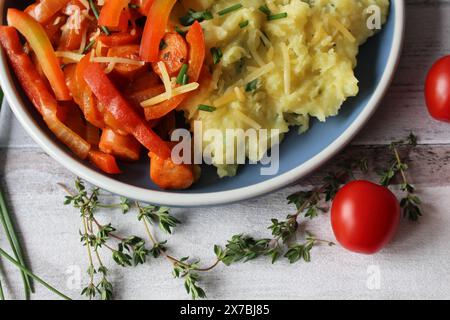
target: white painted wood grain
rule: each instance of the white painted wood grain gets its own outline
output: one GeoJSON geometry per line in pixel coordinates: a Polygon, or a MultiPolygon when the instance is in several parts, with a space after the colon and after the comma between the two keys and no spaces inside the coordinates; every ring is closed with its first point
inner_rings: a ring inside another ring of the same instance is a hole
{"type": "MultiPolygon", "coordinates": [[[[202,283],[210,298],[257,299],[303,298],[307,299],[334,298],[354,299],[403,298],[450,298],[450,232],[450,216],[447,211],[450,206],[450,126],[432,121],[426,113],[422,96],[422,85],[427,69],[437,57],[450,52],[450,20],[450,1],[409,0],[407,10],[408,21],[405,48],[399,70],[390,91],[376,115],[354,142],[355,146],[346,149],[332,162],[361,153],[370,158],[372,163],[379,163],[387,159],[382,147],[366,146],[386,143],[413,130],[419,135],[422,145],[411,155],[414,164],[410,170],[424,203],[425,215],[419,224],[414,224],[404,221],[393,243],[379,254],[372,256],[355,255],[340,248],[319,247],[313,251],[313,262],[290,265],[285,262],[272,265],[263,259],[229,267],[221,266],[210,273],[204,275],[202,283]],[[371,290],[367,287],[368,269],[372,265],[381,271],[381,286],[379,290],[371,290]]],[[[9,113],[2,113],[0,120],[0,184],[7,189],[8,199],[34,271],[74,298],[79,298],[79,288],[74,287],[68,272],[82,268],[82,278],[86,281],[84,270],[87,262],[84,249],[79,243],[78,230],[80,226],[79,215],[74,209],[61,205],[65,194],[57,185],[58,181],[69,185],[75,177],[39,149],[24,132],[9,113]]],[[[269,236],[266,227],[272,217],[282,218],[293,210],[286,204],[285,197],[300,187],[293,186],[264,197],[238,204],[213,208],[175,209],[175,214],[184,223],[168,241],[174,255],[190,255],[207,263],[213,260],[213,244],[223,244],[232,234],[245,233],[255,236],[269,236]]],[[[115,266],[107,258],[107,264],[111,267],[119,299],[160,299],[187,298],[181,283],[171,278],[169,265],[163,260],[154,260],[136,269],[125,269],[115,266]]],[[[143,229],[133,214],[123,215],[117,212],[100,214],[102,221],[111,221],[125,234],[135,233],[144,237],[143,229]]],[[[0,261],[7,274],[7,298],[22,298],[20,276],[10,265],[0,261]]],[[[334,239],[327,214],[304,227],[325,238],[334,239]]],[[[327,170],[334,169],[331,164],[298,183],[303,186],[317,185],[327,170]]],[[[38,286],[36,298],[45,299],[55,298],[48,291],[38,286]]],[[[4,237],[0,234],[0,247],[7,247],[4,237]]]]}

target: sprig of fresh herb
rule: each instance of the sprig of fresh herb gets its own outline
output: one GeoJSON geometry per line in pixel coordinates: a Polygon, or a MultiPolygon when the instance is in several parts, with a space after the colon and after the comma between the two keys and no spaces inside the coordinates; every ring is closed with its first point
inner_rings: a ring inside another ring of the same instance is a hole
{"type": "Polygon", "coordinates": [[[402,183],[401,182],[400,189],[404,192],[404,196],[400,201],[400,205],[402,209],[404,217],[405,217],[412,221],[417,221],[422,215],[422,211],[420,207],[421,203],[421,199],[415,194],[415,188],[409,181],[406,174],[409,167],[406,159],[402,159],[399,150],[399,146],[407,146],[414,149],[417,145],[417,137],[412,133],[411,133],[406,139],[392,142],[389,147],[393,154],[386,169],[380,171],[380,184],[387,187],[391,185],[396,177],[400,175],[402,183]]]}
{"type": "Polygon", "coordinates": [[[108,300],[113,297],[113,285],[107,280],[108,272],[101,260],[99,249],[104,248],[109,250],[115,263],[123,267],[135,266],[139,264],[144,264],[149,256],[156,258],[163,256],[172,264],[176,275],[184,280],[186,289],[194,299],[206,297],[205,292],[198,285],[200,278],[197,273],[210,270],[216,266],[218,262],[207,268],[199,268],[199,261],[189,262],[185,259],[177,259],[167,254],[166,241],[157,241],[150,229],[151,225],[157,225],[161,231],[171,234],[180,221],[170,214],[169,208],[143,204],[135,202],[138,221],[142,221],[153,247],[148,249],[144,240],[137,236],[122,237],[116,234],[116,230],[110,223],[105,225],[100,224],[95,217],[95,210],[120,208],[124,214],[132,209],[131,201],[125,198],[121,198],[121,202],[117,204],[104,204],[99,201],[99,188],[94,188],[88,192],[82,180],[76,179],[75,184],[76,194],[71,192],[63,186],[69,194],[64,201],[66,205],[71,204],[80,211],[84,230],[80,232],[82,244],[87,247],[88,261],[88,267],[87,271],[89,278],[87,286],[82,290],[82,294],[92,300],[98,295],[103,299],[108,300]],[[100,281],[96,283],[95,278],[101,275],[100,281]],[[97,260],[98,268],[95,267],[94,256],[97,260]],[[117,242],[116,249],[110,242],[117,242]],[[181,271],[176,274],[175,270],[181,271]]]}
{"type": "MultiPolygon", "coordinates": [[[[360,171],[365,174],[368,170],[368,164],[366,159],[354,158],[343,162],[335,172],[331,172],[326,175],[321,186],[308,190],[303,190],[290,195],[287,199],[288,203],[294,205],[296,209],[295,213],[287,215],[285,220],[272,219],[269,227],[272,237],[257,239],[247,235],[240,234],[232,236],[225,246],[215,245],[214,250],[216,260],[210,267],[202,268],[199,260],[191,260],[188,256],[178,259],[170,255],[166,245],[168,241],[158,241],[152,230],[152,226],[156,226],[165,233],[170,234],[181,222],[170,214],[169,208],[135,202],[133,206],[130,200],[123,198],[119,204],[106,205],[99,201],[99,191],[97,187],[88,192],[81,181],[77,180],[75,184],[77,194],[66,196],[66,204],[71,204],[80,210],[82,218],[86,219],[85,226],[85,232],[81,233],[82,241],[87,247],[91,247],[98,259],[100,265],[96,270],[91,256],[89,260],[89,270],[90,282],[82,292],[90,298],[94,298],[97,293],[103,299],[111,299],[113,295],[113,287],[107,278],[108,273],[100,258],[99,249],[105,247],[112,252],[114,261],[119,265],[126,267],[145,263],[150,255],[154,258],[164,257],[172,264],[174,277],[184,280],[185,289],[194,299],[206,297],[205,290],[200,287],[201,278],[200,273],[210,271],[222,263],[227,266],[235,263],[246,262],[265,256],[270,257],[272,263],[283,257],[292,264],[301,261],[310,262],[312,249],[319,244],[334,245],[331,241],[321,239],[316,237],[307,231],[303,231],[303,240],[297,240],[301,220],[308,221],[313,219],[323,212],[328,212],[328,202],[334,198],[340,187],[351,179],[355,179],[355,172],[360,171]],[[124,237],[117,235],[116,230],[111,224],[102,225],[95,219],[95,211],[100,208],[120,208],[124,212],[137,208],[137,220],[142,222],[152,247],[148,249],[144,240],[136,236],[124,237]],[[117,250],[111,246],[110,241],[117,241],[117,250]],[[100,274],[102,279],[96,284],[94,278],[100,274]]],[[[395,174],[406,170],[405,166],[397,164],[395,174]]],[[[406,181],[408,195],[414,198],[413,192],[406,181]]],[[[417,204],[419,200],[411,198],[412,204],[417,204]]],[[[412,135],[408,140],[412,145],[414,140],[412,135]]],[[[394,143],[392,147],[394,151],[399,143],[394,143]]],[[[403,208],[411,204],[403,203],[403,208]]]]}

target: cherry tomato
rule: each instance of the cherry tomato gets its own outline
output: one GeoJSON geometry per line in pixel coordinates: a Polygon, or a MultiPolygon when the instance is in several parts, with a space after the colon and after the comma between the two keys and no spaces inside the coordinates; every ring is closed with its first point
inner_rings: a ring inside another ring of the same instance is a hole
{"type": "Polygon", "coordinates": [[[331,221],[333,230],[337,240],[342,246],[350,251],[367,254],[372,254],[382,249],[393,237],[397,229],[400,218],[400,208],[398,200],[392,192],[386,188],[368,181],[353,181],[344,186],[337,194],[333,202],[331,210],[331,221]]]}
{"type": "Polygon", "coordinates": [[[446,122],[450,122],[450,56],[445,56],[437,61],[432,67],[428,73],[425,85],[425,98],[429,113],[435,119],[446,122]]]}

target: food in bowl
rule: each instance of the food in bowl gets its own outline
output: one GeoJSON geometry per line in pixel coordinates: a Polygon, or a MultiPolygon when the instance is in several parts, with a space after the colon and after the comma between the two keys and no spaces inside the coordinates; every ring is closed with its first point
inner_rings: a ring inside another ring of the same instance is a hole
{"type": "MultiPolygon", "coordinates": [[[[0,41],[23,88],[51,131],[80,158],[89,160],[106,173],[116,174],[121,172],[117,160],[138,161],[143,146],[149,153],[151,178],[161,189],[187,189],[198,179],[199,171],[195,164],[175,162],[171,155],[174,144],[169,142],[171,133],[180,126],[175,119],[175,111],[182,111],[192,129],[194,122],[199,121],[204,129],[277,129],[280,137],[296,124],[302,131],[307,130],[310,116],[322,121],[336,114],[344,101],[359,92],[354,72],[359,45],[376,32],[368,27],[369,8],[375,4],[379,10],[381,24],[386,22],[389,0],[324,0],[320,1],[280,0],[273,1],[253,0],[236,1],[218,0],[140,0],[136,1],[120,0],[89,1],[83,0],[42,0],[32,4],[23,11],[8,9],[8,25],[0,28],[0,41]],[[26,39],[25,46],[21,44],[17,31],[26,39]]],[[[212,164],[216,165],[220,176],[235,175],[237,165],[218,163],[219,154],[216,150],[212,154],[212,164]]],[[[201,144],[207,148],[216,143],[201,137],[201,144]]],[[[262,153],[270,148],[270,142],[262,153]]]]}

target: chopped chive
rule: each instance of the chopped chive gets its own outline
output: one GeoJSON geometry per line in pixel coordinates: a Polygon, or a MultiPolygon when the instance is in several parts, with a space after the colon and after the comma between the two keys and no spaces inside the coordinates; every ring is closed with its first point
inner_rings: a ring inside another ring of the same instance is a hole
{"type": "Polygon", "coordinates": [[[239,26],[241,29],[247,27],[249,23],[249,22],[250,21],[246,20],[244,21],[240,23],[239,22],[239,26]]]}
{"type": "Polygon", "coordinates": [[[234,11],[241,9],[243,6],[243,5],[239,3],[234,5],[233,5],[218,12],[218,15],[221,16],[225,15],[234,11]]]}
{"type": "Polygon", "coordinates": [[[213,16],[211,12],[207,10],[203,11],[198,11],[198,12],[191,9],[189,9],[188,14],[179,18],[180,23],[184,26],[188,26],[192,25],[195,21],[201,22],[205,20],[209,20],[213,19],[213,16]]]}
{"type": "Polygon", "coordinates": [[[94,46],[95,42],[95,40],[91,40],[93,41],[90,41],[88,45],[87,45],[83,51],[83,54],[85,54],[94,46]]]}
{"type": "Polygon", "coordinates": [[[247,84],[245,88],[246,93],[247,92],[251,92],[256,90],[258,82],[258,79],[256,79],[248,83],[247,84]]]}
{"type": "Polygon", "coordinates": [[[184,37],[186,35],[187,31],[183,31],[179,26],[175,26],[175,31],[179,34],[184,37]]]}
{"type": "Polygon", "coordinates": [[[198,105],[197,109],[201,111],[210,112],[214,112],[217,108],[212,106],[201,104],[199,105],[198,105]]]}
{"type": "Polygon", "coordinates": [[[223,54],[220,48],[212,47],[210,50],[211,54],[213,58],[213,62],[214,64],[218,64],[223,56],[223,54]]]}
{"type": "Polygon", "coordinates": [[[268,16],[272,14],[271,10],[269,9],[267,5],[263,5],[259,7],[259,10],[268,16]]]}
{"type": "MultiPolygon", "coordinates": [[[[99,18],[99,13],[97,8],[93,0],[89,0],[89,3],[94,15],[98,21],[99,18]]],[[[109,35],[111,34],[108,28],[103,26],[101,28],[105,34],[109,35]]]]}
{"type": "Polygon", "coordinates": [[[188,65],[187,64],[183,64],[178,75],[176,79],[176,83],[181,85],[186,84],[188,79],[187,78],[187,74],[186,74],[188,69],[188,65]],[[187,81],[186,82],[186,83],[183,82],[187,81]]]}
{"type": "MultiPolygon", "coordinates": [[[[6,206],[6,202],[3,193],[3,191],[0,186],[0,222],[4,230],[4,234],[5,234],[15,258],[21,266],[26,267],[22,247],[19,239],[16,232],[9,212],[6,206]]],[[[30,296],[30,292],[34,293],[34,291],[31,278],[24,272],[21,272],[24,287],[25,297],[26,300],[29,300],[30,296]]]]}
{"type": "Polygon", "coordinates": [[[267,17],[269,21],[277,20],[279,19],[286,18],[288,16],[287,12],[283,12],[285,13],[273,14],[275,15],[270,15],[267,17]]]}
{"type": "Polygon", "coordinates": [[[189,76],[186,74],[184,74],[183,77],[182,81],[182,85],[184,85],[188,84],[189,80],[189,76]]]}

